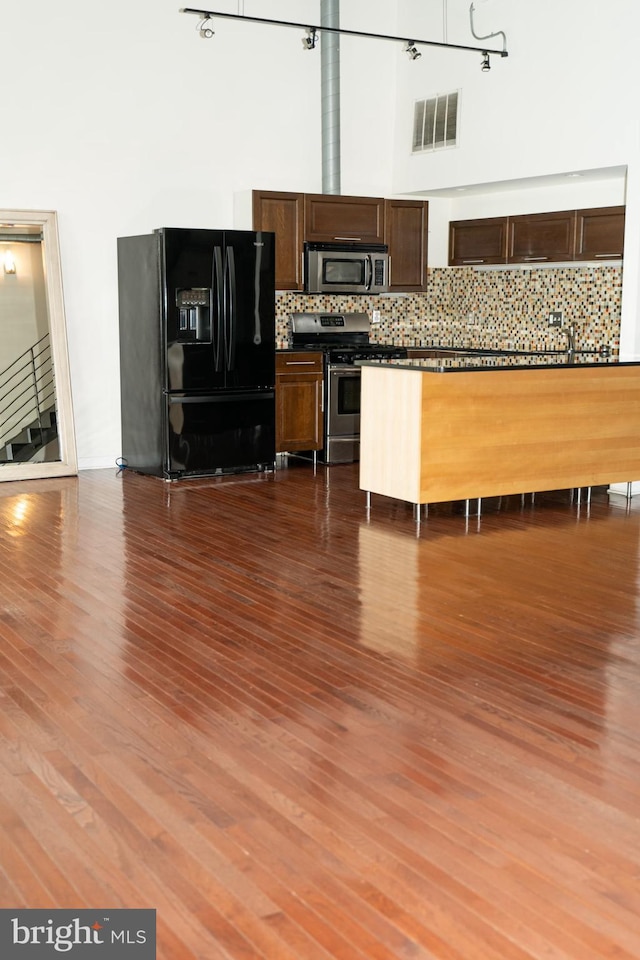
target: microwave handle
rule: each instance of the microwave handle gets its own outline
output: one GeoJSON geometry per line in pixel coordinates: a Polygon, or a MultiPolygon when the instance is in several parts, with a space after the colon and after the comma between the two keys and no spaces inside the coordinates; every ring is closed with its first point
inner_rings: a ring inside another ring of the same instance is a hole
{"type": "Polygon", "coordinates": [[[365,276],[365,282],[364,286],[368,292],[371,288],[373,276],[373,270],[372,259],[371,255],[366,255],[365,262],[367,266],[366,272],[369,276],[365,276]]]}

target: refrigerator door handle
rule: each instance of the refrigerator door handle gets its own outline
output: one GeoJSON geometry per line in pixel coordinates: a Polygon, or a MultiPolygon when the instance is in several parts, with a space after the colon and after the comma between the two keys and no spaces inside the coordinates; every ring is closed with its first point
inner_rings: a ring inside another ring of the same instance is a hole
{"type": "MultiPolygon", "coordinates": [[[[224,285],[223,270],[222,251],[221,247],[217,246],[214,248],[213,267],[213,285],[215,293],[216,313],[213,324],[214,352],[214,368],[216,372],[221,372],[222,368],[222,341],[223,337],[222,322],[224,304],[223,301],[223,289],[224,285]]],[[[212,301],[211,309],[214,309],[212,301]]]]}
{"type": "Polygon", "coordinates": [[[235,363],[235,351],[237,302],[235,255],[233,247],[228,247],[226,251],[227,258],[226,263],[228,278],[228,307],[226,319],[226,334],[225,338],[226,356],[226,369],[229,371],[234,369],[235,363]]]}

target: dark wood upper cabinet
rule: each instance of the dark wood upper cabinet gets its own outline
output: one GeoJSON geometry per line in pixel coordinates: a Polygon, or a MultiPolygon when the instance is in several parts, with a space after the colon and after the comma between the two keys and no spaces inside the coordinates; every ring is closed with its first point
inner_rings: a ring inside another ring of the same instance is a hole
{"type": "Polygon", "coordinates": [[[274,231],[276,238],[276,290],[303,290],[303,274],[302,261],[304,218],[304,197],[303,193],[257,191],[253,191],[252,196],[254,230],[274,231]]]}
{"type": "Polygon", "coordinates": [[[576,210],[517,216],[509,218],[508,229],[508,244],[507,257],[509,263],[521,263],[551,261],[569,261],[573,259],[574,251],[576,220],[576,210]]]}
{"type": "Polygon", "coordinates": [[[596,208],[496,218],[451,221],[449,227],[449,265],[475,265],[497,263],[519,263],[585,261],[601,259],[620,259],[623,255],[625,220],[625,206],[596,208]]]}
{"type": "Polygon", "coordinates": [[[508,217],[455,221],[450,222],[449,237],[449,265],[455,265],[501,264],[507,262],[507,235],[508,217]]]}
{"type": "Polygon", "coordinates": [[[386,200],[378,198],[307,194],[290,192],[253,190],[252,195],[253,229],[273,231],[276,237],[276,290],[304,290],[303,241],[351,241],[367,243],[387,243],[391,258],[391,290],[397,292],[425,291],[426,287],[428,220],[428,202],[415,200],[386,200]]]}
{"type": "Polygon", "coordinates": [[[390,292],[399,291],[406,292],[426,290],[427,273],[428,213],[428,202],[407,200],[384,200],[384,242],[388,245],[391,263],[390,274],[390,292]]]}
{"type": "Polygon", "coordinates": [[[305,240],[314,242],[331,241],[350,241],[384,243],[384,200],[380,198],[305,194],[304,227],[305,240]]]}
{"type": "Polygon", "coordinates": [[[613,259],[622,258],[624,245],[625,213],[625,206],[615,206],[600,208],[577,210],[575,260],[613,259]]]}

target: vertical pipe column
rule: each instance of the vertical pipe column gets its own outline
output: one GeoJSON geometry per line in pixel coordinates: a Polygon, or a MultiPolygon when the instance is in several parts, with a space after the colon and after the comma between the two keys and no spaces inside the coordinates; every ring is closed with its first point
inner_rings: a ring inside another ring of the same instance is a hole
{"type": "MultiPolygon", "coordinates": [[[[340,34],[322,32],[320,41],[321,63],[322,139],[322,192],[329,194],[341,194],[340,118],[340,34]]],[[[321,0],[321,26],[339,29],[339,0],[321,0]]]]}

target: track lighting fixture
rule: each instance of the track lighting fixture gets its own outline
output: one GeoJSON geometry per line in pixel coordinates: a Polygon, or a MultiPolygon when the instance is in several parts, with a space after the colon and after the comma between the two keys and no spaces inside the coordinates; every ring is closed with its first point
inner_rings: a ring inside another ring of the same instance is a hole
{"type": "Polygon", "coordinates": [[[211,19],[212,18],[208,15],[201,20],[197,26],[197,29],[201,38],[209,39],[213,37],[215,32],[208,25],[211,19]]]}
{"type": "Polygon", "coordinates": [[[485,51],[483,51],[482,54],[481,68],[482,72],[487,72],[491,69],[490,60],[489,54],[485,51]]]}
{"type": "Polygon", "coordinates": [[[406,41],[405,51],[411,60],[416,60],[422,56],[421,52],[417,50],[414,41],[406,41]]]}
{"type": "Polygon", "coordinates": [[[208,38],[213,36],[214,32],[209,25],[211,18],[220,18],[266,26],[285,27],[307,31],[302,41],[304,49],[314,49],[322,33],[387,41],[405,44],[404,50],[413,61],[422,55],[416,45],[452,50],[481,53],[483,57],[482,70],[490,69],[489,54],[507,58],[506,37],[502,31],[490,34],[486,37],[479,37],[475,32],[473,22],[473,12],[474,8],[472,2],[470,10],[471,29],[475,38],[484,40],[494,36],[501,36],[503,40],[503,50],[494,49],[485,45],[475,46],[463,44],[452,44],[445,41],[436,41],[424,39],[406,40],[402,36],[372,33],[368,32],[327,26],[319,24],[311,26],[304,22],[280,20],[209,10],[190,8],[180,8],[181,13],[196,15],[200,18],[198,29],[201,37],[208,38]]]}
{"type": "MultiPolygon", "coordinates": [[[[502,37],[503,47],[502,51],[491,50],[492,53],[498,53],[503,57],[508,55],[506,48],[507,42],[505,33],[502,31],[495,31],[485,35],[480,35],[476,32],[474,24],[474,14],[475,10],[474,3],[471,3],[469,10],[471,32],[474,38],[478,40],[484,40],[491,39],[495,37],[502,37]]],[[[483,52],[483,57],[486,57],[488,62],[488,53],[485,49],[483,52]]],[[[490,70],[490,65],[485,67],[483,62],[482,70],[490,70]]]]}
{"type": "Polygon", "coordinates": [[[315,49],[318,40],[316,27],[307,28],[306,36],[302,39],[303,49],[315,49]]]}

